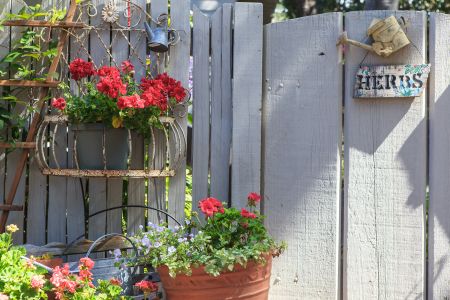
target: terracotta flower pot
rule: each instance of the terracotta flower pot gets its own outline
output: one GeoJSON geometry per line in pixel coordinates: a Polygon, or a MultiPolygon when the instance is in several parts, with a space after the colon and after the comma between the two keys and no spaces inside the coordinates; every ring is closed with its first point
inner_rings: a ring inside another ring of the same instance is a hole
{"type": "Polygon", "coordinates": [[[168,300],[226,300],[235,299],[258,300],[267,300],[269,290],[272,261],[272,257],[268,255],[266,264],[258,264],[255,262],[249,262],[245,268],[237,264],[232,272],[226,272],[217,277],[213,277],[205,272],[203,267],[193,268],[191,276],[179,274],[174,278],[170,277],[168,268],[164,266],[157,269],[168,300]]]}
{"type": "Polygon", "coordinates": [[[36,260],[37,262],[42,264],[48,267],[53,269],[54,268],[57,266],[61,266],[63,263],[63,259],[61,258],[52,258],[50,259],[40,259],[36,260]]]}

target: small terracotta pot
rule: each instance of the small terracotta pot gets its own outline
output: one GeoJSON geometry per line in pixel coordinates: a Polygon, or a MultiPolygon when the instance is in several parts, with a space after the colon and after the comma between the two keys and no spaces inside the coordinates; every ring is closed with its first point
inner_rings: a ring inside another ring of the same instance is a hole
{"type": "Polygon", "coordinates": [[[37,259],[36,262],[40,263],[48,267],[53,269],[54,268],[57,266],[61,266],[63,263],[63,259],[61,258],[53,258],[49,259],[37,259]]]}
{"type": "Polygon", "coordinates": [[[267,300],[270,284],[270,280],[272,261],[272,257],[268,255],[266,264],[258,264],[255,262],[249,262],[246,268],[239,265],[235,266],[234,271],[222,273],[219,277],[214,277],[208,274],[204,271],[204,267],[193,268],[191,277],[180,273],[174,278],[170,277],[168,268],[164,266],[157,269],[168,300],[228,300],[235,299],[258,300],[267,300]]]}

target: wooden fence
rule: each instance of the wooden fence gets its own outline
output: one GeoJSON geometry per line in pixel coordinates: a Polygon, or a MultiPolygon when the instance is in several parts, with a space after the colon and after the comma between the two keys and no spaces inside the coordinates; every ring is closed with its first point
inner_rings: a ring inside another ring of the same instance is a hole
{"type": "MultiPolygon", "coordinates": [[[[274,264],[270,299],[447,299],[450,295],[450,190],[450,139],[448,134],[450,107],[450,16],[434,13],[406,11],[396,12],[382,11],[323,14],[262,26],[262,5],[244,3],[226,4],[209,17],[194,7],[190,31],[188,0],[170,0],[171,27],[184,31],[180,42],[171,49],[167,71],[187,86],[190,50],[193,57],[193,136],[192,141],[193,209],[203,197],[211,195],[238,207],[244,205],[247,192],[254,191],[263,193],[262,211],[267,215],[267,224],[275,238],[288,242],[288,249],[274,264]],[[420,98],[353,100],[354,76],[359,65],[422,63],[428,61],[433,65],[426,93],[420,98]],[[372,18],[384,18],[392,14],[405,19],[412,44],[388,58],[379,58],[351,45],[344,52],[335,44],[344,29],[352,39],[363,40],[372,18]]],[[[164,179],[90,179],[86,207],[82,198],[79,179],[42,176],[31,155],[26,173],[14,203],[25,204],[27,211],[11,213],[9,221],[26,229],[15,237],[18,243],[69,242],[85,232],[85,215],[102,209],[122,204],[146,204],[166,208],[179,219],[183,218],[185,183],[184,163],[167,185],[164,179]]],[[[121,211],[93,218],[88,224],[88,238],[94,238],[106,232],[121,231],[121,211]]],[[[17,151],[0,155],[0,196],[8,189],[17,151]]],[[[147,218],[142,210],[131,209],[127,211],[128,230],[132,231],[147,218]]],[[[154,18],[168,9],[167,0],[153,0],[148,11],[154,18]]],[[[142,140],[134,139],[133,149],[138,149],[133,165],[138,168],[144,164],[144,149],[142,140]]],[[[119,40],[113,39],[111,49],[117,60],[128,57],[119,40]]],[[[98,53],[98,37],[90,36],[89,45],[93,57],[103,57],[104,53],[98,53]]],[[[61,155],[70,159],[65,147],[72,140],[68,134],[61,136],[61,155]]],[[[75,57],[78,45],[72,40],[68,51],[75,57]]],[[[0,43],[9,45],[9,38],[1,34],[0,43]]],[[[100,10],[104,0],[95,0],[100,10]]],[[[186,118],[181,118],[182,125],[186,129],[186,118]]],[[[152,57],[152,66],[160,58],[152,57]]],[[[138,49],[145,55],[145,45],[138,49]]],[[[16,0],[6,0],[8,6],[16,0]]]]}

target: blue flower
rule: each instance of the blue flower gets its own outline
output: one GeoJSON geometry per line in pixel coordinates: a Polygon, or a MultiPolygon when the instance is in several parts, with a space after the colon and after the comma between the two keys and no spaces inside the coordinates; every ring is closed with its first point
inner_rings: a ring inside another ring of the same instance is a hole
{"type": "Polygon", "coordinates": [[[184,238],[179,238],[178,241],[180,243],[186,242],[187,240],[187,238],[183,237],[184,238]]]}
{"type": "Polygon", "coordinates": [[[148,237],[146,236],[144,236],[141,241],[142,245],[146,247],[150,247],[150,241],[148,237]]]}
{"type": "Polygon", "coordinates": [[[159,248],[162,244],[159,242],[155,242],[154,245],[155,248],[159,248]]]}
{"type": "Polygon", "coordinates": [[[172,246],[171,245],[168,249],[168,253],[169,255],[175,252],[176,250],[176,248],[172,246]]]}

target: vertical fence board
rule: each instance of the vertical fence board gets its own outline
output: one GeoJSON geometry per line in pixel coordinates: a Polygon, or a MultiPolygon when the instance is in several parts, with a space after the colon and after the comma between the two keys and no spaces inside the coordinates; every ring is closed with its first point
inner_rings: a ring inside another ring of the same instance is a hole
{"type": "Polygon", "coordinates": [[[247,203],[246,197],[249,192],[260,192],[261,154],[261,117],[262,95],[262,50],[263,38],[262,15],[262,5],[253,3],[236,3],[234,15],[234,44],[233,75],[233,101],[232,158],[232,193],[231,202],[233,206],[242,207],[247,203]]]}
{"type": "Polygon", "coordinates": [[[336,48],[335,43],[342,29],[342,13],[329,13],[265,26],[265,39],[263,121],[264,133],[263,137],[264,179],[263,183],[264,211],[267,217],[266,222],[270,232],[278,241],[285,240],[288,244],[288,251],[274,261],[272,275],[277,283],[270,288],[273,299],[338,299],[340,176],[340,163],[342,96],[342,67],[340,63],[340,53],[336,48]],[[297,43],[308,39],[309,43],[297,43]]]}
{"type": "MultiPolygon", "coordinates": [[[[46,242],[46,218],[47,210],[46,212],[47,204],[47,177],[43,176],[37,162],[37,157],[33,154],[30,160],[29,175],[29,193],[27,209],[28,212],[27,217],[27,230],[26,228],[27,238],[25,242],[36,245],[44,245],[46,242]]],[[[61,196],[59,200],[61,201],[61,196]]]]}
{"type": "Polygon", "coordinates": [[[231,85],[231,19],[232,5],[226,5],[216,11],[212,17],[211,36],[211,79],[212,83],[211,90],[211,173],[211,195],[223,201],[229,202],[229,181],[230,159],[231,134],[232,128],[231,124],[232,120],[231,85]]]}
{"type": "MultiPolygon", "coordinates": [[[[0,203],[3,204],[5,200],[6,194],[5,196],[5,191],[6,153],[5,149],[0,149],[0,203]]],[[[0,60],[9,53],[10,34],[9,33],[10,29],[6,27],[1,35],[0,33],[0,60]]],[[[0,8],[0,18],[5,17],[10,12],[11,6],[11,0],[0,0],[1,5],[0,8]]],[[[6,130],[2,130],[0,133],[3,138],[7,136],[6,130]]],[[[0,97],[4,96],[3,95],[3,89],[4,88],[0,87],[0,97]]],[[[0,104],[5,105],[5,101],[0,99],[0,104]]]]}
{"type": "MultiPolygon", "coordinates": [[[[166,178],[149,179],[149,187],[148,200],[149,206],[155,207],[166,211],[167,207],[166,200],[166,178]]],[[[166,140],[166,136],[162,130],[156,129],[155,131],[155,138],[154,140],[156,153],[154,161],[149,162],[154,169],[163,169],[166,163],[166,153],[167,149],[166,140]]],[[[164,52],[158,55],[154,52],[151,51],[151,71],[153,76],[155,76],[159,73],[165,72],[165,64],[166,62],[164,52]]],[[[158,0],[151,3],[151,15],[154,20],[158,20],[158,17],[162,14],[168,14],[168,0],[158,0]]],[[[155,222],[156,216],[154,211],[149,211],[150,220],[155,222]]],[[[165,220],[165,216],[158,216],[161,217],[165,220]]],[[[152,27],[153,29],[156,25],[154,23],[152,27]]],[[[153,151],[150,148],[149,151],[153,151]]]]}
{"type": "MultiPolygon", "coordinates": [[[[181,40],[176,45],[171,48],[170,53],[169,68],[168,72],[171,76],[180,81],[184,87],[188,87],[189,75],[189,66],[191,35],[191,30],[189,22],[189,17],[190,5],[189,1],[181,0],[171,0],[171,27],[179,31],[181,40]]],[[[174,177],[170,178],[169,186],[168,205],[168,212],[178,220],[182,220],[184,215],[186,184],[186,159],[183,159],[180,163],[174,177]]],[[[182,111],[176,120],[179,124],[186,137],[187,135],[187,112],[182,111]]],[[[172,145],[174,144],[174,138],[172,135],[170,140],[172,145]]]]}
{"type": "Polygon", "coordinates": [[[210,24],[208,16],[204,15],[197,7],[194,7],[193,21],[195,25],[193,31],[193,76],[194,80],[193,87],[193,138],[192,147],[193,158],[192,162],[193,166],[193,192],[192,203],[193,211],[197,209],[197,202],[208,195],[209,148],[210,104],[209,66],[209,50],[210,24]]]}
{"type": "MultiPolygon", "coordinates": [[[[5,191],[5,196],[7,197],[17,170],[17,165],[22,154],[22,149],[16,149],[7,155],[5,191]]],[[[14,224],[18,226],[19,230],[13,234],[14,244],[23,244],[24,222],[24,211],[10,211],[7,224],[14,224]]],[[[25,205],[26,187],[26,181],[27,163],[26,163],[21,175],[20,180],[13,202],[14,205],[25,205]]],[[[16,27],[11,27],[11,48],[14,47],[15,43],[21,38],[23,29],[16,27]]],[[[30,100],[28,91],[25,89],[20,89],[13,92],[13,94],[20,100],[28,104],[30,100]]],[[[11,13],[18,13],[23,6],[24,3],[19,3],[12,1],[11,4],[11,13]]],[[[19,114],[25,110],[25,106],[22,104],[17,104],[13,109],[10,105],[10,110],[19,114]]]]}
{"type": "MultiPolygon", "coordinates": [[[[134,179],[130,178],[128,186],[128,204],[132,204],[143,205],[145,202],[145,179],[134,179]]],[[[137,135],[133,135],[131,162],[131,169],[144,169],[144,141],[142,136],[137,135]]],[[[145,219],[144,210],[139,208],[129,208],[127,214],[128,222],[127,226],[128,232],[135,232],[139,225],[144,225],[145,219]]],[[[145,60],[146,54],[146,46],[145,39],[141,38],[139,32],[130,32],[130,43],[135,46],[136,55],[145,60]],[[141,40],[141,44],[137,42],[141,40]]],[[[140,81],[141,78],[145,76],[145,70],[139,68],[136,73],[136,80],[140,81]]],[[[135,4],[139,5],[142,9],[146,10],[146,0],[135,1],[135,4]]],[[[138,27],[139,28],[143,28],[144,17],[138,27]]],[[[137,61],[134,65],[138,66],[137,61]]]]}
{"type": "Polygon", "coordinates": [[[430,31],[429,54],[432,71],[430,78],[429,104],[430,108],[430,146],[429,185],[430,195],[429,202],[428,263],[428,299],[450,299],[450,220],[449,216],[450,204],[448,197],[450,193],[450,186],[449,182],[450,176],[449,168],[450,162],[450,157],[448,153],[450,148],[450,142],[448,129],[449,125],[450,101],[450,76],[448,72],[450,65],[450,15],[432,13],[430,17],[430,31]]]}
{"type": "MultiPolygon", "coordinates": [[[[67,209],[67,242],[70,243],[72,242],[81,235],[85,233],[85,220],[83,190],[83,185],[86,186],[88,180],[79,178],[69,177],[67,180],[67,188],[66,203],[59,204],[67,209]]],[[[84,39],[78,40],[73,37],[70,38],[70,46],[69,51],[70,61],[80,58],[88,61],[88,56],[85,49],[89,49],[89,35],[84,39]]],[[[76,168],[73,149],[74,145],[74,135],[69,127],[68,136],[68,168],[76,168]]],[[[89,23],[89,18],[85,12],[74,19],[80,22],[89,23]]],[[[79,93],[76,82],[74,80],[70,80],[70,85],[71,89],[75,94],[79,93]]],[[[81,34],[78,30],[76,33],[81,34]]],[[[52,219],[55,216],[51,216],[52,219]]]]}
{"type": "MultiPolygon", "coordinates": [[[[411,99],[353,99],[354,79],[356,72],[367,52],[351,45],[346,53],[345,82],[345,161],[344,248],[344,299],[423,299],[424,292],[424,209],[426,178],[426,146],[425,95],[411,99]]],[[[409,23],[407,34],[413,45],[408,46],[388,58],[382,58],[369,54],[365,59],[364,64],[401,64],[412,63],[417,64],[425,62],[426,48],[426,14],[422,12],[399,12],[378,11],[374,12],[351,12],[346,15],[345,24],[350,39],[364,40],[367,29],[373,18],[385,18],[394,14],[397,18],[404,17],[409,23]]]]}

